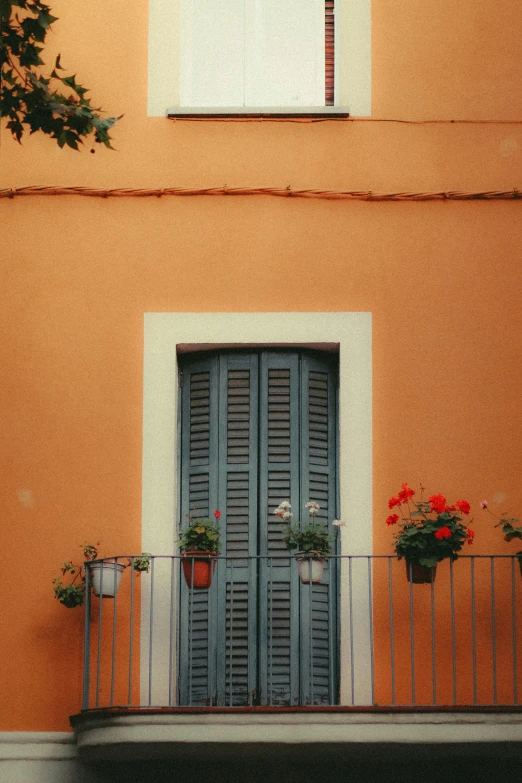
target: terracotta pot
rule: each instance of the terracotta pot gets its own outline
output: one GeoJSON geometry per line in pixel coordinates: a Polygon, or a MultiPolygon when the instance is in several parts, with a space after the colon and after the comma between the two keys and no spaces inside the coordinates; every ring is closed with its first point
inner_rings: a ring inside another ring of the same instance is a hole
{"type": "Polygon", "coordinates": [[[182,552],[182,567],[186,583],[189,588],[200,589],[207,589],[211,586],[213,574],[215,570],[217,561],[217,553],[192,550],[182,552]]]}
{"type": "Polygon", "coordinates": [[[311,580],[311,584],[319,584],[322,578],[325,560],[324,556],[320,556],[309,552],[297,552],[294,556],[298,564],[298,569],[300,581],[304,584],[309,584],[311,580]]]}
{"type": "Polygon", "coordinates": [[[406,569],[408,581],[417,584],[428,584],[435,580],[437,566],[432,567],[428,567],[417,564],[413,564],[406,561],[406,569]]]}
{"type": "Polygon", "coordinates": [[[95,563],[90,566],[91,582],[93,589],[95,595],[108,598],[114,598],[119,586],[122,574],[125,569],[125,565],[113,562],[104,562],[102,563],[95,563]],[[102,572],[103,574],[103,586],[102,583],[102,572]],[[100,592],[103,588],[103,594],[100,592]]]}

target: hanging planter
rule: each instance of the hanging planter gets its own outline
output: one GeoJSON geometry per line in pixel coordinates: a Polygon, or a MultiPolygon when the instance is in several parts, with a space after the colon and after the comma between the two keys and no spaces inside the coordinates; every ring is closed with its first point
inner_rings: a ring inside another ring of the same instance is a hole
{"type": "Polygon", "coordinates": [[[428,584],[435,580],[437,566],[430,567],[424,566],[406,561],[406,569],[408,581],[415,584],[428,584]]]}
{"type": "Polygon", "coordinates": [[[190,524],[181,531],[182,535],[179,542],[181,551],[181,562],[185,580],[189,588],[200,589],[208,589],[211,585],[213,574],[215,570],[220,547],[219,543],[221,531],[219,524],[221,513],[217,509],[214,513],[215,521],[208,518],[199,518],[193,519],[189,517],[190,524]]]}
{"type": "Polygon", "coordinates": [[[297,562],[300,581],[304,584],[319,584],[322,579],[325,561],[325,557],[313,552],[303,552],[295,552],[294,556],[297,562]]]}
{"type": "Polygon", "coordinates": [[[94,595],[109,598],[114,598],[119,586],[121,580],[121,576],[127,565],[115,562],[98,562],[93,564],[89,567],[94,595]],[[103,575],[103,586],[102,583],[102,573],[103,575]]]}
{"type": "Polygon", "coordinates": [[[196,589],[206,589],[210,588],[217,561],[217,552],[207,552],[196,550],[189,550],[182,553],[182,566],[185,580],[188,587],[196,589]]]}
{"type": "Polygon", "coordinates": [[[420,497],[414,501],[415,492],[405,481],[397,494],[388,500],[388,507],[391,511],[397,507],[398,513],[391,513],[386,519],[386,525],[392,526],[398,523],[398,531],[395,535],[395,551],[399,560],[405,558],[407,579],[412,583],[419,584],[432,583],[435,579],[435,571],[437,563],[446,559],[456,560],[465,543],[473,544],[474,531],[469,529],[461,518],[470,514],[470,504],[465,500],[458,500],[450,505],[442,494],[432,495],[427,500],[423,500],[424,487],[420,486],[420,497]]]}
{"type": "Polygon", "coordinates": [[[273,513],[289,524],[283,530],[283,539],[289,550],[298,549],[294,554],[297,563],[300,581],[304,584],[318,584],[322,581],[325,559],[330,552],[330,542],[332,537],[328,533],[326,526],[316,521],[316,516],[321,506],[315,501],[309,501],[305,504],[312,521],[302,527],[298,521],[292,527],[290,520],[292,516],[290,501],[282,501],[273,513]]]}

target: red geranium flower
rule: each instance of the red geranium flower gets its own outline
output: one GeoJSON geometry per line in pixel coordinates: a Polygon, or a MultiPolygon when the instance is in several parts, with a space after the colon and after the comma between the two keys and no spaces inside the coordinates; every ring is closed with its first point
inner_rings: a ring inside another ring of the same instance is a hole
{"type": "Polygon", "coordinates": [[[401,502],[398,497],[391,497],[388,503],[390,509],[394,508],[396,506],[400,506],[401,502]]]}
{"type": "Polygon", "coordinates": [[[452,534],[450,529],[446,526],[444,526],[438,530],[434,533],[435,538],[436,538],[440,540],[451,537],[452,534]]]}
{"type": "Polygon", "coordinates": [[[429,497],[429,501],[431,505],[430,511],[434,511],[439,514],[444,512],[446,507],[446,498],[441,494],[437,494],[439,495],[434,495],[429,497]]]}
{"type": "Polygon", "coordinates": [[[402,489],[399,491],[398,496],[400,503],[406,503],[415,493],[415,491],[408,487],[407,483],[402,483],[402,489]]]}
{"type": "Polygon", "coordinates": [[[219,510],[215,510],[214,515],[216,519],[219,519],[221,516],[221,512],[219,510]]]}
{"type": "Polygon", "coordinates": [[[470,545],[474,542],[473,541],[475,534],[473,530],[469,529],[467,529],[467,534],[466,538],[468,545],[470,545]]]}
{"type": "Polygon", "coordinates": [[[388,516],[386,520],[386,524],[390,526],[391,525],[395,524],[398,521],[399,517],[397,514],[393,514],[393,515],[388,516]]]}
{"type": "Polygon", "coordinates": [[[470,512],[470,503],[464,500],[458,500],[460,501],[456,501],[456,506],[463,514],[468,515],[470,512]]]}

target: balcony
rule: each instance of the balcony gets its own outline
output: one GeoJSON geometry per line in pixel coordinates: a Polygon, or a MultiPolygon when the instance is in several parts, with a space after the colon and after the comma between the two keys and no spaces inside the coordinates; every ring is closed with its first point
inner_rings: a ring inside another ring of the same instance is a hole
{"type": "Polygon", "coordinates": [[[470,743],[493,743],[497,749],[522,747],[522,661],[518,652],[522,647],[522,580],[516,555],[461,556],[458,561],[439,563],[435,577],[425,585],[410,582],[406,565],[394,556],[331,556],[326,563],[321,583],[310,583],[311,565],[307,562],[300,582],[293,557],[215,557],[212,584],[208,589],[196,589],[196,561],[189,559],[183,567],[181,556],[152,556],[148,572],[135,573],[136,557],[121,556],[85,565],[89,572],[100,562],[113,563],[111,570],[101,572],[101,594],[115,592],[114,598],[86,596],[82,712],[72,717],[80,754],[85,760],[144,758],[185,753],[195,746],[221,748],[267,746],[286,749],[303,744],[359,748],[378,747],[382,745],[463,748],[470,743]],[[115,562],[126,567],[118,589],[115,562]]]}

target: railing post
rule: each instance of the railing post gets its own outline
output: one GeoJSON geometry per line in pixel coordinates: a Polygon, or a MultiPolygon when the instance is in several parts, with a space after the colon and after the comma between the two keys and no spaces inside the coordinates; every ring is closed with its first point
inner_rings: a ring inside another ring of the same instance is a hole
{"type": "Polygon", "coordinates": [[[82,710],[87,710],[89,706],[90,672],[90,582],[90,570],[89,563],[85,563],[85,596],[84,609],[85,613],[84,618],[84,645],[83,668],[83,682],[82,705],[82,710]]]}

